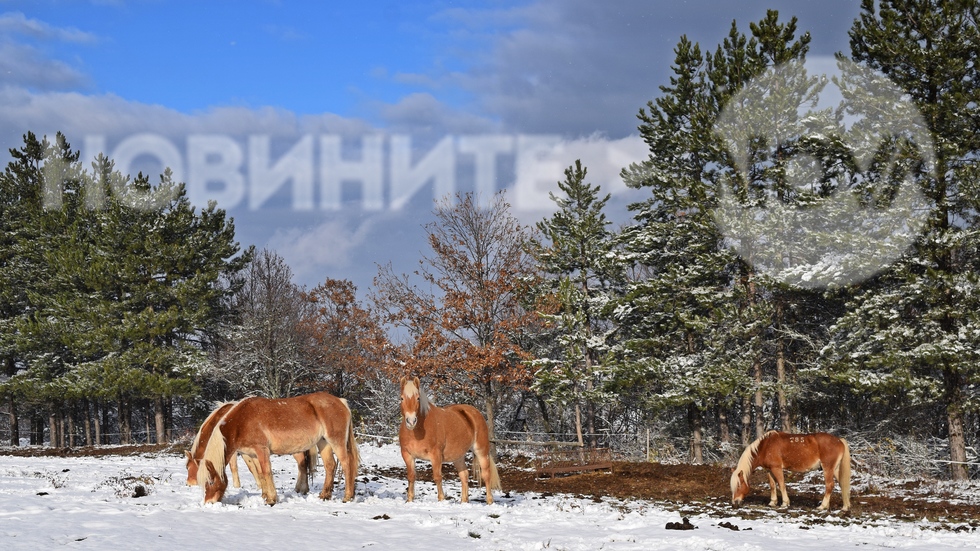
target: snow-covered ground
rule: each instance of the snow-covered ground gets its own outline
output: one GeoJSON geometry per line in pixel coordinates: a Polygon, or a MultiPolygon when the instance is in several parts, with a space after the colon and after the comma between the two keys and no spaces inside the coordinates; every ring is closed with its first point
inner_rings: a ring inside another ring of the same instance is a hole
{"type": "Polygon", "coordinates": [[[645,501],[594,501],[562,495],[512,494],[486,506],[481,488],[474,493],[469,504],[458,503],[459,483],[451,479],[446,482],[447,494],[454,499],[438,503],[432,483],[419,482],[415,503],[405,503],[406,480],[383,477],[373,469],[403,465],[396,445],[377,446],[361,446],[364,466],[358,480],[356,502],[341,503],[343,484],[339,477],[333,500],[322,502],[316,496],[323,478],[319,479],[309,497],[294,494],[295,464],[290,456],[273,459],[281,502],[273,507],[265,506],[250,474],[241,464],[242,489],[230,488],[222,504],[203,506],[201,489],[185,486],[184,458],[171,454],[64,458],[0,456],[0,550],[68,548],[73,549],[233,549],[272,548],[441,550],[470,549],[511,550],[555,549],[576,550],[645,550],[660,549],[711,550],[887,548],[932,550],[946,548],[980,548],[980,534],[942,530],[932,523],[879,520],[869,523],[837,522],[809,525],[793,519],[773,517],[756,520],[691,515],[695,530],[677,531],[664,529],[667,523],[681,521],[679,514],[645,501]],[[727,522],[739,526],[738,532],[720,525],[727,522]]]}

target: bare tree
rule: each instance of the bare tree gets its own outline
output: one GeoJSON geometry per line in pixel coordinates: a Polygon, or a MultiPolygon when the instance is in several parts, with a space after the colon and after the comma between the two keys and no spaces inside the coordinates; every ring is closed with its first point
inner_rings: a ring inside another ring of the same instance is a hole
{"type": "Polygon", "coordinates": [[[225,330],[216,362],[217,374],[225,379],[234,390],[243,395],[256,394],[272,398],[285,397],[294,394],[302,381],[310,376],[310,364],[304,355],[304,345],[300,327],[308,309],[308,302],[303,299],[302,291],[292,281],[292,271],[281,256],[272,251],[262,249],[242,273],[241,287],[234,296],[232,305],[236,321],[225,330]]]}

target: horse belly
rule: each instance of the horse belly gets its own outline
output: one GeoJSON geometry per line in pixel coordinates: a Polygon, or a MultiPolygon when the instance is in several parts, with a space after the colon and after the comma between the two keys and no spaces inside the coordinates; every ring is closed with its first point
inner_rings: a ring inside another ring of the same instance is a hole
{"type": "Polygon", "coordinates": [[[821,465],[819,453],[818,449],[814,446],[806,445],[791,445],[784,451],[783,458],[783,468],[797,472],[806,472],[817,468],[821,465]]]}

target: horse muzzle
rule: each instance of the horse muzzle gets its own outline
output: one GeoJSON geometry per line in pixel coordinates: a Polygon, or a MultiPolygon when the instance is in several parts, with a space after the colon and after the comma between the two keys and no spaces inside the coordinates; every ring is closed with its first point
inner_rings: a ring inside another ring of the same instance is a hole
{"type": "Polygon", "coordinates": [[[406,416],[404,422],[406,427],[410,430],[414,429],[417,423],[417,416],[406,416]]]}

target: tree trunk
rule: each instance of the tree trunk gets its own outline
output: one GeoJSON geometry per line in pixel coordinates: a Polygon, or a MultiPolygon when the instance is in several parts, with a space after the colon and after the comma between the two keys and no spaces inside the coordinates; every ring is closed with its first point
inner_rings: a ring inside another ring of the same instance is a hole
{"type": "Polygon", "coordinates": [[[165,424],[166,399],[162,396],[160,396],[155,399],[155,409],[154,416],[155,420],[156,438],[156,443],[166,443],[165,424]]]}
{"type": "Polygon", "coordinates": [[[58,428],[57,415],[53,406],[49,414],[49,446],[54,447],[58,447],[58,428]]]}
{"type": "Polygon", "coordinates": [[[781,424],[781,430],[785,432],[793,432],[794,424],[790,413],[786,390],[788,385],[785,367],[785,356],[784,343],[782,337],[778,337],[777,342],[776,366],[777,372],[777,400],[780,414],[781,424]]]}
{"type": "Polygon", "coordinates": [[[15,447],[19,446],[20,441],[19,420],[16,402],[12,396],[9,400],[9,406],[10,410],[9,412],[10,434],[11,435],[10,440],[11,446],[15,447]]]}
{"type": "Polygon", "coordinates": [[[741,443],[743,448],[749,445],[752,441],[751,432],[751,404],[749,396],[743,396],[742,405],[743,412],[742,415],[742,420],[741,443]]]}
{"type": "Polygon", "coordinates": [[[92,446],[93,443],[92,438],[92,417],[90,404],[88,400],[82,400],[83,414],[83,424],[85,443],[86,446],[92,446]]]}
{"type": "Polygon", "coordinates": [[[492,382],[486,382],[486,391],[485,404],[490,444],[490,449],[492,457],[496,458],[495,415],[492,388],[492,382]]]}
{"type": "Polygon", "coordinates": [[[100,406],[103,430],[103,434],[104,444],[112,444],[110,431],[111,427],[110,410],[106,403],[101,403],[100,406]]]}
{"type": "Polygon", "coordinates": [[[66,428],[65,432],[67,435],[67,442],[68,447],[75,447],[75,435],[74,412],[74,408],[69,408],[64,415],[64,421],[66,428]]]}
{"type": "Polygon", "coordinates": [[[964,418],[963,409],[964,403],[962,390],[964,382],[963,377],[947,368],[944,372],[945,393],[947,406],[948,436],[950,450],[951,472],[952,480],[967,480],[968,478],[965,436],[964,431],[964,418]]]}
{"type": "Polygon", "coordinates": [[[148,401],[146,404],[144,421],[145,421],[144,429],[145,439],[145,443],[148,444],[152,443],[151,440],[151,434],[153,434],[151,427],[151,402],[148,401]]]}
{"type": "Polygon", "coordinates": [[[577,438],[578,442],[580,446],[584,446],[584,440],[583,436],[582,423],[581,408],[579,403],[575,403],[575,423],[577,438]]]}
{"type": "Polygon", "coordinates": [[[756,388],[754,395],[755,423],[755,439],[761,438],[765,432],[764,405],[764,398],[762,390],[763,376],[762,364],[761,359],[756,358],[753,365],[753,371],[756,388]]]}
{"type": "Polygon", "coordinates": [[[92,410],[93,416],[92,415],[94,430],[94,440],[96,445],[104,444],[102,434],[102,426],[100,414],[99,402],[97,401],[92,404],[93,412],[92,410]]]}
{"type": "Polygon", "coordinates": [[[551,423],[550,418],[548,414],[546,401],[539,395],[535,393],[535,398],[538,404],[541,413],[544,432],[551,433],[553,429],[551,423]]]}
{"type": "Polygon", "coordinates": [[[130,404],[128,400],[124,399],[119,399],[119,418],[120,444],[125,445],[131,444],[132,433],[131,426],[131,419],[130,404]]]}
{"type": "Polygon", "coordinates": [[[691,449],[694,464],[699,465],[703,463],[703,430],[702,413],[695,403],[688,404],[688,415],[692,433],[691,449]]]}
{"type": "Polygon", "coordinates": [[[717,405],[717,414],[719,429],[719,437],[722,444],[730,444],[730,432],[727,412],[725,405],[717,405]]]}

